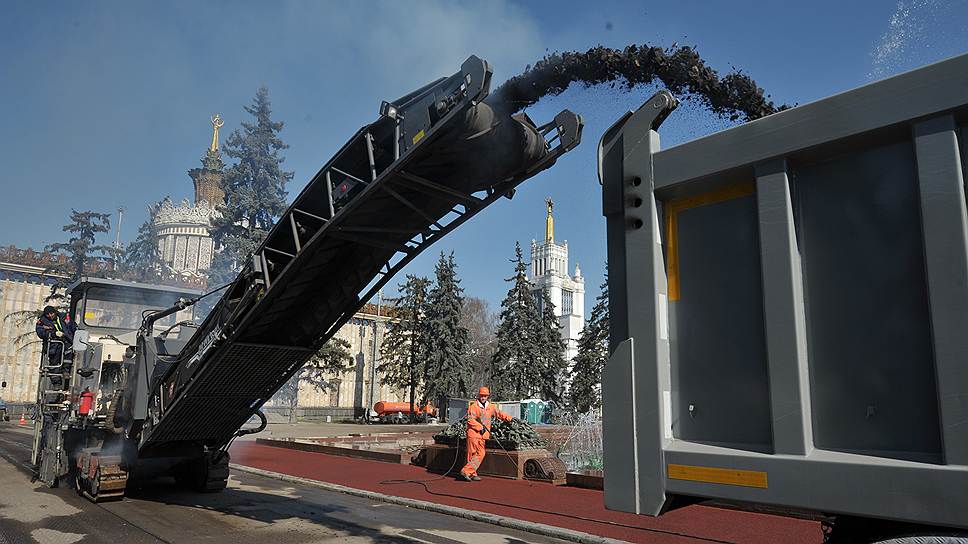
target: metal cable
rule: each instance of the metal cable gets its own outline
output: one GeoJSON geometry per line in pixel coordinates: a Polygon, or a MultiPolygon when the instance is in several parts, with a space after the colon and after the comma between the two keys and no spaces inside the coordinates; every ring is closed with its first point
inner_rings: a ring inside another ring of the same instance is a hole
{"type": "MultiPolygon", "coordinates": [[[[537,513],[557,516],[577,520],[665,535],[676,536],[721,544],[735,544],[735,542],[698,536],[672,531],[635,526],[611,521],[538,509],[486,500],[479,497],[472,497],[432,491],[427,484],[444,480],[456,465],[459,458],[459,449],[460,439],[458,435],[457,440],[454,463],[443,475],[437,478],[421,480],[401,479],[382,480],[377,483],[382,485],[411,484],[421,485],[428,494],[435,496],[463,499],[537,513]]],[[[500,440],[494,440],[515,464],[516,469],[520,471],[520,467],[517,462],[503,446],[500,440]]]]}

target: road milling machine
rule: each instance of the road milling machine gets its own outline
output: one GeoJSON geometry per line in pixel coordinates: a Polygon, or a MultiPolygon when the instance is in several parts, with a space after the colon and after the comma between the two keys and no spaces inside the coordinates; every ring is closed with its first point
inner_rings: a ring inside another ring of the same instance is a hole
{"type": "Polygon", "coordinates": [[[361,128],[310,180],[199,326],[190,315],[200,293],[110,280],[83,278],[70,288],[70,311],[79,327],[72,344],[59,351],[67,356],[52,361],[45,351],[38,388],[33,458],[38,478],[50,487],[71,478],[80,493],[95,501],[122,497],[129,475],[167,475],[200,492],[224,489],[228,473],[228,447],[236,436],[255,431],[240,429],[254,416],[261,416],[260,407],[368,300],[420,252],[498,199],[512,196],[517,185],[550,166],[581,142],[582,118],[566,109],[539,127],[526,116],[487,101],[492,71],[487,62],[472,55],[453,76],[440,79],[380,107],[378,120],[361,128]]]}

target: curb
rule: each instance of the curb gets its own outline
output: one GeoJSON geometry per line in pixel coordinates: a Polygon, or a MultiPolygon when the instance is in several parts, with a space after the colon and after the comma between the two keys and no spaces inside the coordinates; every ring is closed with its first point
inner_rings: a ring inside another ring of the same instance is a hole
{"type": "Polygon", "coordinates": [[[309,486],[368,499],[454,516],[469,520],[487,523],[503,527],[582,544],[624,544],[624,541],[599,536],[544,524],[520,520],[483,512],[476,511],[414,499],[395,496],[285,474],[231,463],[230,468],[240,471],[275,479],[309,486]]]}

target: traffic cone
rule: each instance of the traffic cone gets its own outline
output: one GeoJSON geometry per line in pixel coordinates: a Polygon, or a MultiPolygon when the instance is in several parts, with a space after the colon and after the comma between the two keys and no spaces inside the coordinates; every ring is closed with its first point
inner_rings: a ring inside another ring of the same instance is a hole
{"type": "Polygon", "coordinates": [[[23,425],[24,425],[27,423],[25,418],[25,414],[23,412],[22,414],[18,424],[23,425]]]}

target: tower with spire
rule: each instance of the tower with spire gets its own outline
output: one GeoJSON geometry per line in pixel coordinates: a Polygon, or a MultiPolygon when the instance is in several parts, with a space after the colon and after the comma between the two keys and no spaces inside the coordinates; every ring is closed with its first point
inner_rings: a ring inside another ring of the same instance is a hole
{"type": "Polygon", "coordinates": [[[217,113],[212,119],[213,131],[212,142],[201,161],[203,167],[189,170],[189,176],[194,180],[195,196],[195,203],[196,207],[201,202],[207,202],[210,207],[215,207],[223,202],[225,195],[221,186],[224,164],[221,159],[219,149],[219,130],[225,123],[217,113]]]}
{"type": "Polygon", "coordinates": [[[176,205],[166,198],[155,216],[159,250],[166,265],[174,274],[185,279],[204,282],[214,254],[214,244],[209,230],[213,219],[218,215],[217,206],[224,201],[224,192],[221,185],[224,168],[220,155],[218,138],[219,130],[224,123],[218,114],[211,118],[213,129],[212,141],[201,160],[202,168],[191,169],[188,173],[194,183],[194,203],[189,203],[187,199],[176,205]]]}
{"type": "MultiPolygon", "coordinates": [[[[569,273],[568,244],[566,239],[560,244],[555,242],[553,202],[550,196],[546,201],[545,235],[542,243],[532,239],[531,248],[531,258],[530,281],[534,284],[536,295],[542,290],[548,293],[559,320],[561,334],[566,343],[566,360],[571,361],[577,354],[578,339],[584,324],[584,279],[581,274],[580,266],[576,264],[573,275],[569,273]]],[[[543,297],[537,297],[539,305],[543,303],[543,297]]]]}

